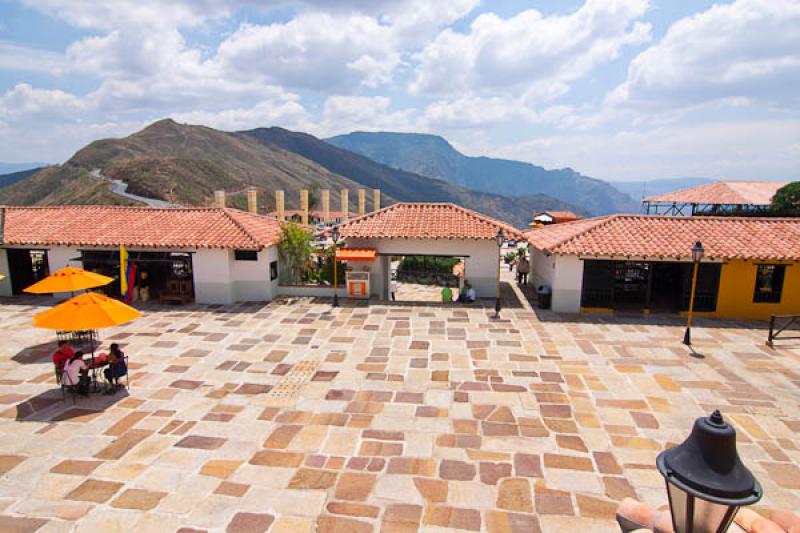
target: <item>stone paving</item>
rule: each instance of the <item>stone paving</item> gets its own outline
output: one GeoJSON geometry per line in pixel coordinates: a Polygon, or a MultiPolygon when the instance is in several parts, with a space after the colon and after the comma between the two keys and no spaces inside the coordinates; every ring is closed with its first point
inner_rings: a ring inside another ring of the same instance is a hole
{"type": "Polygon", "coordinates": [[[764,325],[698,321],[693,331],[697,358],[681,344],[683,323],[657,317],[561,317],[523,305],[505,310],[497,321],[490,306],[369,305],[331,307],[327,301],[294,298],[265,305],[153,307],[132,324],[102,332],[104,343],[121,342],[131,359],[130,392],[63,402],[49,363],[53,335],[30,327],[32,314],[44,307],[6,301],[0,306],[0,531],[82,532],[259,531],[443,531],[449,529],[500,532],[617,531],[613,513],[619,499],[633,495],[654,506],[667,502],[662,481],[654,466],[656,453],[686,437],[695,418],[718,408],[737,426],[741,456],[765,487],[763,506],[800,510],[800,348],[766,349],[764,325]]]}

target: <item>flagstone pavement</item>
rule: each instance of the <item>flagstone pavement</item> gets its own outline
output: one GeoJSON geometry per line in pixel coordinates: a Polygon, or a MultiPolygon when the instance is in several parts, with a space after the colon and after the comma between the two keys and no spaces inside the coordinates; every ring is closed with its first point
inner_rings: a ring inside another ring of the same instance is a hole
{"type": "Polygon", "coordinates": [[[104,344],[119,342],[130,357],[131,380],[128,393],[62,401],[49,360],[54,346],[52,332],[31,329],[31,316],[44,307],[5,300],[0,304],[0,531],[82,532],[301,531],[441,531],[449,529],[500,532],[617,531],[613,514],[618,500],[632,495],[654,506],[667,503],[663,483],[654,466],[656,453],[688,436],[694,418],[719,408],[737,428],[740,454],[764,486],[763,508],[800,509],[800,348],[766,348],[764,325],[699,320],[694,330],[696,358],[680,343],[684,326],[675,319],[620,317],[563,317],[526,306],[504,310],[497,321],[490,307],[361,305],[333,308],[325,301],[286,299],[263,305],[151,307],[134,323],[102,332],[104,344]]]}

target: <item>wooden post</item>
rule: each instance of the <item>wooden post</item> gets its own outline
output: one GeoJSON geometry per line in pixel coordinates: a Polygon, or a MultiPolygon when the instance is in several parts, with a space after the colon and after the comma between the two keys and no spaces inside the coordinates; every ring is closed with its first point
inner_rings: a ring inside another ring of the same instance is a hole
{"type": "Polygon", "coordinates": [[[275,192],[276,204],[276,217],[279,222],[284,222],[285,220],[284,192],[285,191],[279,190],[275,192]]]}
{"type": "Polygon", "coordinates": [[[366,212],[366,208],[365,191],[364,189],[359,189],[358,193],[359,211],[359,216],[364,216],[366,212]]]}
{"type": "Polygon", "coordinates": [[[300,200],[300,207],[301,211],[302,223],[305,226],[307,226],[309,222],[309,194],[308,190],[302,190],[300,200]]]}
{"type": "Polygon", "coordinates": [[[342,189],[340,193],[342,214],[342,222],[346,222],[349,218],[349,193],[347,189],[342,189]]]}
{"type": "Polygon", "coordinates": [[[373,209],[374,211],[378,211],[381,207],[381,193],[380,189],[374,189],[373,192],[373,209]]]}
{"type": "Polygon", "coordinates": [[[323,221],[325,225],[330,225],[330,192],[327,188],[321,191],[321,196],[323,216],[323,221]]]}
{"type": "Polygon", "coordinates": [[[249,188],[247,192],[248,211],[253,214],[257,214],[258,210],[258,191],[254,188],[249,188]]]}

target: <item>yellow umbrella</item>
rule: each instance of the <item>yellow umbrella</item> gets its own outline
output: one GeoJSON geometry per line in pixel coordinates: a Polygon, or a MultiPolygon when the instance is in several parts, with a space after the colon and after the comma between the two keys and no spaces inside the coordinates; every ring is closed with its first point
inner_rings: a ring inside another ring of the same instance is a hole
{"type": "Polygon", "coordinates": [[[24,292],[39,294],[46,294],[60,292],[71,292],[103,286],[113,281],[113,278],[73,267],[65,267],[34,284],[24,289],[24,292]]]}
{"type": "Polygon", "coordinates": [[[97,293],[87,292],[74,297],[60,304],[53,308],[34,315],[34,327],[64,331],[77,331],[98,329],[122,324],[140,317],[141,313],[135,309],[119,301],[97,293]]]}
{"type": "Polygon", "coordinates": [[[72,292],[106,285],[114,280],[112,278],[78,268],[72,267],[65,267],[34,284],[24,289],[24,292],[40,294],[44,294],[62,292],[72,292]]]}

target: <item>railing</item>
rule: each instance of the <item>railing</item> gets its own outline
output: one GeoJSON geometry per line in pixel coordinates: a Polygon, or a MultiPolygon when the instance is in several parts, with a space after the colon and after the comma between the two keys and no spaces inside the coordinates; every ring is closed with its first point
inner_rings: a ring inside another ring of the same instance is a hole
{"type": "Polygon", "coordinates": [[[609,308],[613,306],[614,298],[614,291],[611,289],[588,289],[584,288],[582,295],[581,307],[594,307],[609,308]]]}
{"type": "MultiPolygon", "coordinates": [[[[795,324],[800,325],[800,315],[771,315],[768,337],[766,344],[771,347],[773,346],[773,341],[777,339],[780,340],[800,340],[800,336],[779,336],[795,324]],[[786,321],[781,325],[778,321],[786,321]]],[[[797,329],[792,331],[798,331],[800,333],[797,329]]]]}

